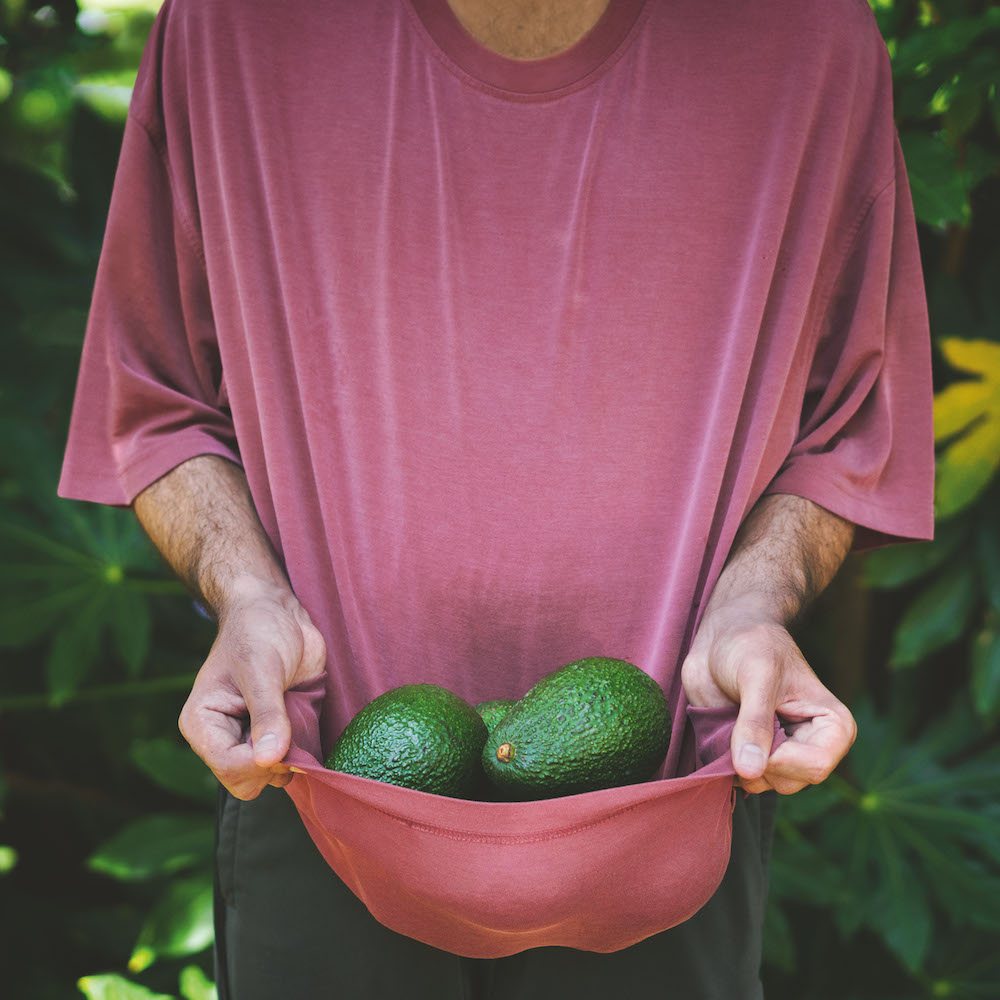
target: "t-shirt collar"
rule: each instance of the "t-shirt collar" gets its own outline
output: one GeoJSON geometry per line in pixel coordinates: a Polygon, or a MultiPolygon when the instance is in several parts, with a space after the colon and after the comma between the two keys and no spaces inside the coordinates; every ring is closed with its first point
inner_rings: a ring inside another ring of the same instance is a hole
{"type": "Polygon", "coordinates": [[[612,57],[625,43],[643,8],[644,0],[611,0],[604,13],[592,29],[572,47],[554,56],[536,60],[520,60],[503,56],[485,47],[466,31],[445,0],[408,0],[431,41],[458,72],[490,88],[516,95],[538,96],[550,95],[582,83],[611,63],[612,57]]]}

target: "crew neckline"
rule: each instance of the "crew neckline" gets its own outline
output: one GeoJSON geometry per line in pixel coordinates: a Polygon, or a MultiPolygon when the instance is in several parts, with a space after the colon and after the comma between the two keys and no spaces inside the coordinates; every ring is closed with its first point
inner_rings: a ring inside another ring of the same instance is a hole
{"type": "Polygon", "coordinates": [[[495,52],[482,44],[466,30],[445,0],[408,0],[417,20],[437,54],[450,68],[471,83],[515,99],[542,99],[560,95],[585,84],[616,61],[613,57],[624,49],[624,43],[636,25],[643,10],[644,0],[611,0],[593,28],[571,47],[552,56],[533,60],[514,59],[495,52]]]}

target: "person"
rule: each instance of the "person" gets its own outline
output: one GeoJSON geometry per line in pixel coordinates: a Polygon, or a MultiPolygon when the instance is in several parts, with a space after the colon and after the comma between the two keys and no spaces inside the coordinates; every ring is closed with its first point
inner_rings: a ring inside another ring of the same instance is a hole
{"type": "Polygon", "coordinates": [[[932,535],[929,339],[914,221],[892,110],[887,51],[864,1],[671,4],[656,0],[379,0],[369,3],[166,0],[155,22],[132,98],[87,331],[60,493],[133,508],[151,539],[218,622],[218,634],[179,717],[182,733],[222,783],[218,831],[217,974],[222,998],[593,996],[656,989],[683,998],[758,998],[762,919],[775,793],[793,793],[828,776],[854,740],[853,718],[806,662],[787,630],[851,549],[932,535]],[[325,746],[370,698],[400,683],[437,682],[472,702],[521,695],[544,672],[588,654],[629,658],[661,682],[681,731],[687,706],[739,706],[731,744],[738,781],[730,864],[719,890],[691,920],[609,955],[552,946],[486,962],[441,952],[381,927],[314,852],[288,796],[286,690],[323,679],[325,746]],[[771,753],[775,712],[789,738],[771,753]]]}

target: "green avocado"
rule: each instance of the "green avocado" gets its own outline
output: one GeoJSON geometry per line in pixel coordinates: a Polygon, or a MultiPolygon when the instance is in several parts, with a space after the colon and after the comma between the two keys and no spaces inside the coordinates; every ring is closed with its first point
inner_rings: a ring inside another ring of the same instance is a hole
{"type": "Polygon", "coordinates": [[[490,734],[483,751],[483,767],[490,781],[512,799],[550,798],[643,781],[652,777],[665,758],[670,736],[670,715],[664,694],[658,684],[638,667],[626,661],[601,657],[592,657],[575,661],[545,676],[511,708],[490,734]]]}
{"type": "Polygon", "coordinates": [[[410,684],[392,689],[372,700],[353,717],[336,742],[324,766],[330,769],[427,792],[459,798],[474,798],[484,787],[481,756],[488,733],[486,725],[473,707],[450,691],[432,684],[410,684]]]}
{"type": "Polygon", "coordinates": [[[499,699],[479,703],[474,707],[483,719],[488,729],[491,733],[516,703],[514,699],[499,699]]]}

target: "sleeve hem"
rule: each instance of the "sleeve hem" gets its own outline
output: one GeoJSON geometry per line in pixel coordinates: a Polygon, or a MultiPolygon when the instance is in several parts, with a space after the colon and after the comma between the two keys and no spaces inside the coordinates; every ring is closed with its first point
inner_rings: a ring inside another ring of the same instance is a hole
{"type": "Polygon", "coordinates": [[[915,506],[903,507],[885,504],[845,488],[841,482],[810,469],[793,467],[780,472],[764,490],[764,495],[785,494],[800,496],[853,523],[857,528],[853,548],[857,550],[865,550],[905,541],[928,541],[933,539],[934,531],[933,503],[928,501],[924,510],[915,506]]]}
{"type": "Polygon", "coordinates": [[[238,451],[201,430],[192,429],[172,436],[169,441],[121,465],[116,476],[104,476],[85,469],[64,469],[57,491],[59,497],[119,506],[130,506],[137,495],[154,482],[188,459],[203,455],[215,455],[229,460],[243,467],[238,451]]]}

